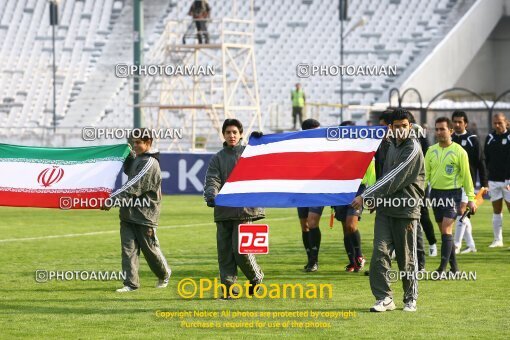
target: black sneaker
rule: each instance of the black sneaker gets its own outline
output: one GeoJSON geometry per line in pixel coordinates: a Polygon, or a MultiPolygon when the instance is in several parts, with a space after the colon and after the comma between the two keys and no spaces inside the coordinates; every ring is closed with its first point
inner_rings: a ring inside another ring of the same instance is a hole
{"type": "Polygon", "coordinates": [[[261,288],[258,285],[262,282],[250,282],[250,285],[248,289],[248,296],[253,296],[255,292],[256,292],[261,288]]]}
{"type": "Polygon", "coordinates": [[[458,272],[460,272],[458,268],[457,269],[453,269],[451,268],[447,273],[446,277],[448,278],[453,277],[455,277],[458,272]]]}
{"type": "Polygon", "coordinates": [[[222,300],[230,300],[239,295],[239,291],[235,286],[232,290],[232,294],[229,294],[230,286],[231,285],[226,285],[225,294],[223,294],[223,289],[220,289],[220,291],[219,295],[220,295],[219,299],[222,300]]]}
{"type": "Polygon", "coordinates": [[[437,269],[431,273],[431,276],[432,280],[443,280],[445,277],[445,271],[440,268],[437,269]]]}
{"type": "Polygon", "coordinates": [[[236,297],[240,294],[233,292],[233,294],[228,294],[227,292],[227,296],[225,296],[222,294],[220,294],[219,300],[227,301],[228,300],[237,299],[234,297],[236,297]]]}
{"type": "Polygon", "coordinates": [[[310,251],[307,251],[307,262],[304,266],[303,269],[305,269],[306,271],[306,269],[309,265],[311,261],[310,256],[311,258],[310,253],[310,251]]]}
{"type": "Polygon", "coordinates": [[[317,272],[318,270],[318,263],[316,262],[312,264],[307,266],[305,270],[307,272],[317,272]]]}

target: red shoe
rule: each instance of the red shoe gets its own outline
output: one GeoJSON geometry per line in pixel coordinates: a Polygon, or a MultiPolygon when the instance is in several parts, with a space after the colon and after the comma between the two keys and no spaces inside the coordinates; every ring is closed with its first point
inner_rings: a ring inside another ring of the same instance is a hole
{"type": "Polygon", "coordinates": [[[355,261],[356,263],[354,267],[354,272],[358,272],[363,270],[364,268],[365,262],[366,262],[364,257],[357,257],[355,261]]]}
{"type": "Polygon", "coordinates": [[[345,269],[346,272],[354,272],[355,270],[355,264],[350,264],[346,266],[345,269]]]}

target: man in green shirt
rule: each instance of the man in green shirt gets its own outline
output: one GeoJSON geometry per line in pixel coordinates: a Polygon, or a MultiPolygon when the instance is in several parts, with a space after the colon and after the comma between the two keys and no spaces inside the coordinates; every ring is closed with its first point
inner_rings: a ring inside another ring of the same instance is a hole
{"type": "Polygon", "coordinates": [[[439,117],[435,123],[435,133],[438,143],[430,147],[425,157],[425,184],[430,183],[431,190],[430,196],[436,221],[440,228],[442,236],[441,255],[441,262],[437,271],[441,273],[445,271],[448,263],[450,263],[451,271],[456,272],[458,268],[455,256],[455,250],[452,232],[461,201],[463,188],[468,198],[467,206],[473,214],[476,210],[474,190],[470,172],[468,154],[459,144],[453,142],[451,137],[453,133],[453,123],[448,117],[439,117]]]}
{"type": "Polygon", "coordinates": [[[293,128],[296,129],[296,122],[298,115],[299,117],[299,121],[300,127],[303,123],[303,108],[305,105],[306,100],[305,95],[299,83],[298,82],[295,86],[295,90],[291,91],[292,108],[293,124],[293,128]]]}

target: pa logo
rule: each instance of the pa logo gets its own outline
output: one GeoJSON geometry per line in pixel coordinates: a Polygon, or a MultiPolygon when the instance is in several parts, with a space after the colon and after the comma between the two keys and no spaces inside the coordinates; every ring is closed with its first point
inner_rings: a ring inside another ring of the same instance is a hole
{"type": "Polygon", "coordinates": [[[452,174],[454,170],[454,166],[450,164],[448,164],[447,166],[446,164],[445,170],[448,175],[451,175],[452,174]]]}
{"type": "Polygon", "coordinates": [[[239,254],[266,254],[270,251],[268,249],[269,237],[269,226],[262,224],[240,224],[238,227],[238,250],[239,254]]]}

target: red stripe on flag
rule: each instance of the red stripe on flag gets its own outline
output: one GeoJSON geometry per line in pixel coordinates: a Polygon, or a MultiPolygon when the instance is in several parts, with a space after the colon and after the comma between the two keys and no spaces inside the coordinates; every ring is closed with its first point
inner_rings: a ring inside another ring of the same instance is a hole
{"type": "Polygon", "coordinates": [[[109,197],[109,193],[104,191],[96,191],[76,193],[41,193],[5,191],[0,190],[0,206],[23,207],[55,208],[70,209],[99,209],[102,202],[109,197]],[[68,207],[68,202],[72,203],[70,207],[68,207]]]}
{"type": "Polygon", "coordinates": [[[327,152],[305,153],[307,152],[269,154],[250,157],[240,159],[226,182],[232,182],[254,180],[269,180],[273,179],[288,180],[351,180],[363,178],[365,171],[376,152],[339,151],[335,152],[327,152]]]}

